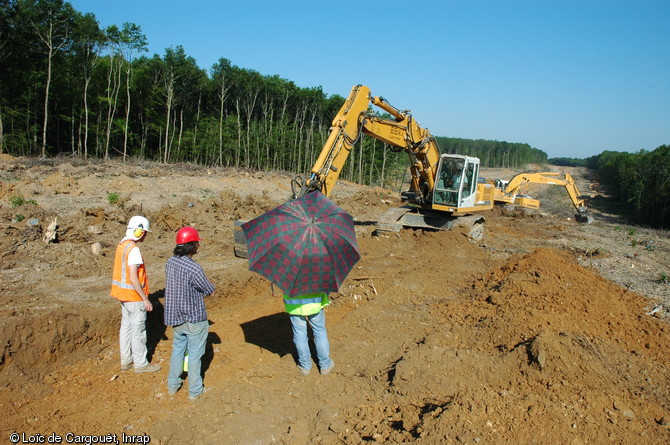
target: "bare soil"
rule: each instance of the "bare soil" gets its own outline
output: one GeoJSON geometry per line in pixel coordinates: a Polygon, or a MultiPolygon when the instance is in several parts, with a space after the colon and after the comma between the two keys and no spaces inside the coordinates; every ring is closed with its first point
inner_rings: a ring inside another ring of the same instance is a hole
{"type": "MultiPolygon", "coordinates": [[[[470,243],[464,231],[434,232],[404,230],[397,234],[373,236],[374,222],[386,209],[400,204],[396,192],[339,181],[332,199],[355,217],[362,258],[326,310],[335,370],[329,375],[300,376],[296,368],[290,328],[277,288],[247,268],[247,260],[233,256],[233,221],[252,218],[284,202],[289,197],[289,174],[236,171],[183,165],[26,159],[0,155],[0,346],[0,438],[5,443],[13,432],[30,436],[67,435],[147,435],[152,443],[321,444],[400,443],[670,443],[670,329],[665,308],[670,304],[670,285],[663,279],[670,270],[670,240],[667,233],[630,225],[605,210],[606,195],[585,169],[569,169],[584,193],[592,196],[594,224],[576,224],[567,194],[559,188],[538,188],[532,192],[543,200],[539,211],[497,208],[488,213],[484,240],[470,243]],[[165,386],[173,333],[162,324],[164,266],[172,251],[175,231],[183,225],[194,225],[205,239],[196,258],[218,289],[207,301],[210,333],[203,369],[208,392],[192,403],[184,390],[170,397],[165,386]],[[150,218],[153,231],[142,246],[156,308],[147,321],[151,360],[164,366],[157,374],[137,374],[119,371],[118,342],[119,306],[108,296],[114,249],[130,216],[140,213],[150,218]],[[43,241],[47,226],[57,219],[57,243],[43,241]],[[118,202],[109,203],[110,194],[117,194],[118,202]]],[[[484,176],[508,179],[516,172],[490,169],[484,176]]]]}

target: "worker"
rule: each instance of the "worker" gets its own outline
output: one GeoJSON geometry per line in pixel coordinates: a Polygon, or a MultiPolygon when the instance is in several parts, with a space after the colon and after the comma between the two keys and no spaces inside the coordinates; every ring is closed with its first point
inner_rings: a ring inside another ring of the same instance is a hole
{"type": "Polygon", "coordinates": [[[450,188],[454,189],[458,189],[458,188],[460,184],[462,174],[462,170],[460,169],[453,173],[452,177],[450,182],[451,186],[450,188]]]}
{"type": "Polygon", "coordinates": [[[161,368],[159,364],[151,364],[147,361],[146,332],[146,325],[147,312],[153,310],[153,306],[149,299],[149,285],[144,261],[138,245],[145,240],[147,233],[151,231],[149,222],[144,216],[133,216],[128,223],[125,236],[117,245],[114,263],[111,291],[111,296],[120,301],[122,312],[119,336],[121,367],[122,371],[130,370],[133,366],[136,373],[156,372],[161,368]]]}
{"type": "Polygon", "coordinates": [[[292,297],[284,295],[284,304],[291,321],[293,334],[293,340],[297,351],[299,372],[304,376],[309,375],[312,367],[312,362],[308,338],[308,324],[311,326],[321,375],[328,375],[336,365],[330,357],[330,347],[327,333],[324,307],[330,303],[326,293],[319,292],[292,297]]]}
{"type": "Polygon", "coordinates": [[[465,195],[468,195],[467,190],[468,192],[469,184],[468,175],[463,175],[463,170],[464,168],[462,162],[459,162],[456,166],[450,181],[451,185],[450,188],[454,190],[458,190],[462,181],[463,185],[463,191],[465,195]]]}
{"type": "Polygon", "coordinates": [[[189,399],[194,400],[200,397],[205,391],[201,370],[201,359],[204,354],[209,327],[204,298],[212,294],[215,288],[206,275],[202,267],[191,258],[198,252],[201,239],[198,232],[195,228],[187,226],[180,229],[177,233],[173,255],[168,261],[165,268],[166,274],[164,313],[164,324],[173,327],[173,346],[167,383],[169,394],[174,396],[181,387],[183,382],[181,375],[184,369],[184,357],[188,355],[187,370],[189,386],[189,399]]]}

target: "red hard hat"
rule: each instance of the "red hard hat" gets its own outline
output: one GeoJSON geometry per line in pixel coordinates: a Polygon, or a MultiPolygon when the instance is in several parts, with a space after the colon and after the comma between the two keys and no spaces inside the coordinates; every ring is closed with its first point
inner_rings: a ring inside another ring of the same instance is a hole
{"type": "Polygon", "coordinates": [[[198,231],[194,228],[189,226],[181,228],[177,233],[176,238],[176,244],[183,244],[196,241],[201,241],[198,231]]]}

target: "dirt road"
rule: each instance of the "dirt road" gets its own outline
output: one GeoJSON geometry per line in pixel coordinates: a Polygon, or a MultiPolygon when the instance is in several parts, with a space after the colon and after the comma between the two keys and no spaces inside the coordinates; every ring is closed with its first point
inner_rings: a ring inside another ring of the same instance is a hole
{"type": "MultiPolygon", "coordinates": [[[[560,190],[538,190],[544,210],[532,212],[489,212],[484,240],[472,244],[460,230],[435,233],[406,230],[398,234],[373,236],[374,222],[382,212],[398,203],[395,192],[340,182],[332,199],[355,217],[362,258],[326,310],[335,370],[330,376],[302,376],[296,371],[289,324],[277,291],[265,279],[247,270],[247,261],[233,256],[233,221],[252,217],[281,204],[289,194],[289,175],[149,164],[89,163],[78,161],[37,161],[0,155],[0,293],[2,360],[0,364],[0,439],[6,443],[12,434],[76,437],[140,435],[154,443],[322,444],[397,443],[670,443],[670,330],[664,308],[670,301],[669,285],[660,279],[670,263],[669,234],[625,225],[613,215],[595,211],[595,223],[584,227],[572,221],[570,204],[560,190]],[[198,228],[204,241],[196,258],[218,288],[207,304],[211,332],[203,367],[208,394],[191,403],[185,390],[169,397],[165,383],[171,348],[171,330],[163,327],[161,315],[165,260],[171,255],[176,230],[187,223],[198,228]],[[147,323],[152,361],[164,367],[159,373],[143,375],[119,371],[118,350],[119,305],[108,296],[115,243],[122,237],[128,216],[142,212],[151,220],[154,231],[142,246],[156,306],[147,323]],[[46,244],[41,238],[47,225],[57,217],[59,242],[46,244]],[[109,194],[117,194],[118,202],[110,205],[109,194]],[[17,196],[26,203],[13,208],[17,196]]],[[[573,171],[586,195],[602,193],[582,171],[573,171]]],[[[486,175],[508,175],[512,172],[490,171],[486,175]]]]}

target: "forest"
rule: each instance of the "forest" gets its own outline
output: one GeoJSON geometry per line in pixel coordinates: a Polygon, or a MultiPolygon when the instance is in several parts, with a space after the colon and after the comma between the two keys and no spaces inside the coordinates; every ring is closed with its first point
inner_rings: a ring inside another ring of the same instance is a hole
{"type": "Polygon", "coordinates": [[[670,228],[670,145],[662,145],[652,151],[642,150],[636,153],[605,151],[598,155],[587,159],[587,166],[597,172],[600,181],[607,189],[614,200],[624,205],[623,210],[632,216],[634,220],[640,224],[666,229],[670,228]]]}
{"type": "MultiPolygon", "coordinates": [[[[69,155],[86,158],[134,157],[165,162],[186,162],[240,168],[302,172],[309,170],[325,141],[332,119],[345,100],[341,95],[326,95],[320,87],[300,88],[292,81],[239,67],[223,57],[208,70],[201,69],[181,46],[166,49],[163,55],[146,56],[147,40],[139,25],[128,23],[101,29],[94,15],[81,13],[62,0],[1,0],[0,62],[0,150],[16,155],[41,156],[69,155]]],[[[354,149],[342,178],[365,183],[385,184],[385,173],[405,169],[406,158],[393,154],[379,141],[363,138],[354,149]]],[[[482,152],[484,165],[516,166],[546,160],[546,154],[525,144],[440,138],[444,151],[477,155],[482,152]]]]}
{"type": "MultiPolygon", "coordinates": [[[[292,81],[234,65],[224,57],[206,71],[179,46],[166,48],[162,55],[146,55],[148,43],[140,25],[128,22],[101,28],[94,14],[79,12],[64,0],[0,0],[0,153],[36,157],[67,156],[88,159],[144,159],[167,163],[190,163],[244,169],[306,172],[310,170],[327,137],[332,119],[346,99],[338,94],[327,95],[320,86],[299,87],[292,81]]],[[[668,168],[654,176],[649,170],[662,168],[663,163],[637,162],[638,157],[648,158],[654,152],[635,155],[605,152],[589,165],[611,176],[614,171],[628,179],[634,176],[640,183],[630,190],[618,183],[617,198],[632,205],[640,221],[667,226],[667,192],[659,193],[659,187],[668,187],[668,168]]],[[[390,147],[372,138],[362,138],[356,145],[340,178],[368,185],[397,186],[407,167],[407,157],[390,152],[390,147]]],[[[529,164],[546,164],[546,153],[525,143],[454,138],[434,135],[442,151],[480,157],[483,167],[522,168],[529,164]]]]}

